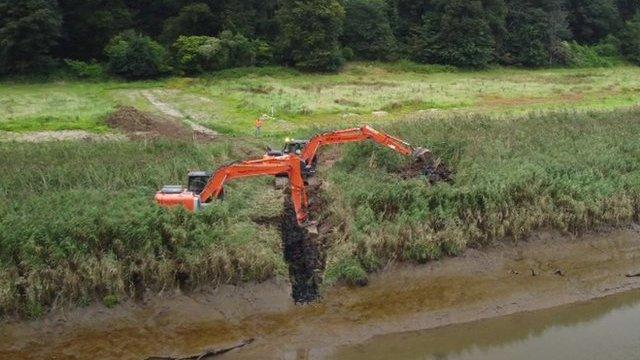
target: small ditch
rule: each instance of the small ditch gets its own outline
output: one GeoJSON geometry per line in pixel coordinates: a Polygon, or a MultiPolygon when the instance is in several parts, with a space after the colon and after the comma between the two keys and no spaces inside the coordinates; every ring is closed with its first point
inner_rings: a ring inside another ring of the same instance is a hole
{"type": "MultiPolygon", "coordinates": [[[[284,250],[284,258],[288,265],[292,289],[291,291],[292,297],[296,303],[308,303],[316,301],[320,296],[319,288],[321,284],[325,266],[326,254],[323,231],[321,226],[319,234],[311,233],[306,229],[298,225],[294,208],[290,195],[287,191],[284,202],[284,207],[280,227],[284,250]]],[[[310,199],[309,218],[316,220],[322,208],[322,201],[319,193],[320,185],[306,188],[310,199]]]]}

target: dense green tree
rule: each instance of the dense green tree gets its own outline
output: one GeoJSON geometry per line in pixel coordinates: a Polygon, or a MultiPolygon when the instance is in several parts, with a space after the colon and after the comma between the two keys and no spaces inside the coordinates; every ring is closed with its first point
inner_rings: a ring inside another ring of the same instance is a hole
{"type": "Polygon", "coordinates": [[[303,70],[312,71],[337,71],[343,63],[338,40],[341,35],[344,18],[344,9],[338,0],[284,0],[280,2],[281,7],[277,13],[281,31],[280,53],[283,60],[303,70]]]}
{"type": "Polygon", "coordinates": [[[167,61],[166,50],[159,44],[150,38],[131,31],[127,31],[114,37],[105,48],[105,52],[108,58],[108,68],[111,73],[117,75],[130,79],[142,79],[155,77],[169,70],[167,66],[167,61]]]}
{"type": "Polygon", "coordinates": [[[617,5],[620,16],[622,21],[627,21],[633,18],[636,13],[640,11],[640,0],[617,0],[617,5]]]}
{"type": "Polygon", "coordinates": [[[114,35],[132,26],[132,16],[123,0],[59,0],[60,7],[63,15],[63,36],[59,53],[61,57],[87,60],[101,58],[105,46],[114,35]]]}
{"type": "Polygon", "coordinates": [[[181,7],[181,1],[173,0],[125,0],[133,18],[134,28],[139,31],[150,36],[157,37],[161,35],[163,30],[164,24],[166,20],[177,15],[181,7]]]}
{"type": "Polygon", "coordinates": [[[347,0],[345,3],[346,18],[344,32],[342,39],[343,45],[352,49],[358,58],[372,60],[389,60],[395,57],[396,40],[389,22],[388,14],[386,10],[387,6],[383,0],[347,0]]]}
{"type": "Polygon", "coordinates": [[[196,35],[213,35],[218,33],[221,29],[220,25],[216,20],[214,15],[208,5],[203,3],[193,3],[182,8],[177,16],[167,19],[165,23],[162,35],[163,42],[171,43],[181,35],[187,36],[196,35]]]}
{"type": "Polygon", "coordinates": [[[50,54],[52,48],[56,43],[60,34],[61,18],[55,0],[0,0],[0,73],[13,73],[31,71],[46,66],[51,60],[50,54]]]}
{"type": "Polygon", "coordinates": [[[433,11],[425,15],[425,22],[419,36],[416,40],[415,53],[414,55],[418,61],[448,64],[465,67],[485,67],[494,57],[495,44],[487,15],[482,2],[478,0],[437,0],[433,11]]]}
{"type": "Polygon", "coordinates": [[[419,33],[422,27],[425,14],[432,9],[431,4],[432,0],[387,0],[394,16],[390,18],[392,20],[391,25],[395,33],[397,40],[407,49],[412,42],[415,34],[419,33]]]}
{"type": "Polygon", "coordinates": [[[620,16],[614,0],[569,0],[567,11],[569,25],[575,39],[580,42],[586,44],[592,44],[596,43],[617,29],[620,21],[620,16]]]}
{"type": "Polygon", "coordinates": [[[621,51],[625,57],[635,64],[640,65],[640,12],[638,12],[632,19],[626,22],[625,26],[620,35],[620,41],[621,51]]]}
{"type": "Polygon", "coordinates": [[[561,1],[544,0],[510,0],[508,4],[507,27],[508,34],[505,40],[505,52],[503,60],[506,63],[527,66],[546,66],[561,63],[565,60],[563,41],[570,38],[571,34],[568,28],[568,23],[566,19],[566,13],[562,10],[561,1]]]}

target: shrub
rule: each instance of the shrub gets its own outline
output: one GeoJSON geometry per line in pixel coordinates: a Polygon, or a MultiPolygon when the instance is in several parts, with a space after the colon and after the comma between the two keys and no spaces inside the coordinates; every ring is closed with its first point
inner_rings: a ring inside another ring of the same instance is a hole
{"type": "Polygon", "coordinates": [[[74,77],[85,79],[101,79],[105,77],[105,70],[103,65],[94,61],[90,63],[76,60],[65,59],[64,61],[68,69],[74,77]]]}
{"type": "Polygon", "coordinates": [[[169,69],[166,62],[166,51],[161,45],[146,36],[138,34],[132,31],[126,31],[112,39],[105,49],[105,53],[108,58],[108,68],[111,73],[130,79],[135,79],[152,78],[168,71],[169,69]]]}
{"type": "MultiPolygon", "coordinates": [[[[564,45],[566,47],[567,55],[567,65],[584,68],[593,67],[611,67],[615,65],[615,60],[614,58],[601,55],[598,51],[598,47],[596,46],[581,45],[575,42],[565,42],[564,45]]],[[[603,52],[609,52],[611,49],[603,49],[603,52]]]]}
{"type": "Polygon", "coordinates": [[[172,46],[173,55],[176,66],[181,72],[188,74],[195,74],[207,71],[219,70],[225,68],[229,61],[229,55],[223,49],[219,39],[213,37],[201,36],[180,36],[172,46]]]}
{"type": "Polygon", "coordinates": [[[182,73],[195,74],[210,71],[215,71],[235,67],[244,67],[256,65],[266,65],[272,62],[273,58],[270,46],[266,42],[259,40],[250,40],[240,34],[235,34],[225,31],[220,34],[220,38],[201,36],[180,36],[172,46],[172,51],[175,64],[182,73]]]}

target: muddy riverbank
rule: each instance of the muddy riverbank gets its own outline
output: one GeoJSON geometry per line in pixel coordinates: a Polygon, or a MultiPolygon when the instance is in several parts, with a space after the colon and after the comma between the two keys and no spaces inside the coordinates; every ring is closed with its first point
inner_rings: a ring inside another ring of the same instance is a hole
{"type": "Polygon", "coordinates": [[[640,288],[640,277],[626,277],[640,271],[640,230],[634,227],[575,238],[563,236],[552,232],[540,233],[528,241],[516,244],[502,243],[485,250],[468,250],[464,255],[420,266],[391,265],[382,273],[372,276],[368,286],[360,288],[336,286],[324,291],[322,302],[298,307],[291,301],[289,284],[282,279],[237,287],[224,287],[204,293],[189,296],[173,293],[152,299],[143,304],[125,304],[109,309],[97,306],[50,316],[39,321],[3,324],[0,329],[0,358],[144,359],[153,356],[186,356],[233,345],[248,339],[255,339],[251,344],[225,354],[220,358],[324,358],[341,346],[360,343],[377,335],[427,329],[582,301],[640,288]]]}

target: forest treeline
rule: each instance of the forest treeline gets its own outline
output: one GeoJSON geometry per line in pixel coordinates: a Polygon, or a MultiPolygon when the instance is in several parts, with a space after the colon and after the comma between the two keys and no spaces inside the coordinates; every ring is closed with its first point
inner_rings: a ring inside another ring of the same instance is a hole
{"type": "Polygon", "coordinates": [[[106,72],[128,78],[149,78],[170,73],[189,75],[233,67],[275,65],[292,66],[305,71],[335,71],[347,60],[395,61],[399,59],[469,68],[481,68],[493,64],[533,67],[562,65],[587,66],[604,66],[611,60],[623,58],[640,65],[640,0],[195,0],[0,0],[0,74],[11,75],[39,72],[44,74],[64,67],[79,77],[99,76],[106,72]]]}

